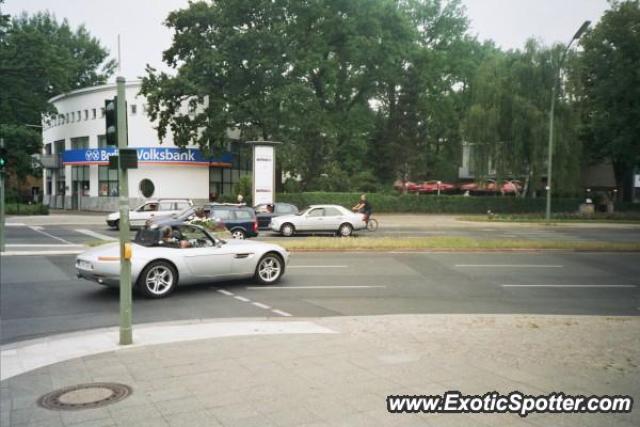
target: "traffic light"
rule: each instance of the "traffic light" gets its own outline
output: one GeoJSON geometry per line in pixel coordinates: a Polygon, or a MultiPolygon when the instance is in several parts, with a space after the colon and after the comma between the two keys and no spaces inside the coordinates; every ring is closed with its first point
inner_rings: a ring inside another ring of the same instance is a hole
{"type": "Polygon", "coordinates": [[[117,96],[112,99],[105,100],[105,122],[106,126],[105,130],[106,138],[106,142],[107,146],[118,146],[118,140],[117,135],[118,131],[117,126],[117,96]]]}
{"type": "Polygon", "coordinates": [[[0,172],[4,172],[5,167],[7,162],[7,151],[4,147],[0,147],[0,172]]]}

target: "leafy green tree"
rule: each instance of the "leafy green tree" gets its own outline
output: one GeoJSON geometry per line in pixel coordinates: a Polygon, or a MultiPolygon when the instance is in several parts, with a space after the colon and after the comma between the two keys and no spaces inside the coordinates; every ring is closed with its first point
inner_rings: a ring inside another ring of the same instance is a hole
{"type": "Polygon", "coordinates": [[[581,43],[584,51],[577,70],[579,78],[578,91],[582,114],[581,136],[590,159],[595,161],[610,160],[613,164],[617,184],[625,201],[630,201],[632,196],[632,186],[633,170],[640,165],[640,2],[636,0],[612,3],[611,9],[606,12],[596,27],[582,38],[581,43]]]}
{"type": "Polygon", "coordinates": [[[113,60],[107,61],[108,52],[82,26],[73,31],[66,20],[59,24],[49,13],[38,13],[31,16],[25,14],[14,18],[4,15],[0,21],[0,111],[0,135],[4,140],[9,154],[8,171],[22,179],[32,172],[30,155],[39,152],[41,144],[39,129],[27,125],[40,125],[42,116],[55,112],[48,100],[53,96],[78,88],[104,83],[116,66],[113,60]]]}
{"type": "MultiPolygon", "coordinates": [[[[465,121],[465,136],[472,145],[474,166],[480,179],[489,173],[489,164],[495,169],[496,178],[525,178],[525,194],[536,195],[537,185],[544,175],[547,157],[548,119],[552,84],[555,84],[562,46],[548,48],[541,46],[534,40],[528,40],[524,49],[506,52],[496,52],[488,57],[479,68],[472,86],[472,103],[465,121]]],[[[577,115],[565,88],[565,84],[561,84],[556,105],[556,140],[554,158],[554,170],[556,185],[561,193],[575,192],[579,184],[581,156],[581,148],[575,132],[577,115]]]]}

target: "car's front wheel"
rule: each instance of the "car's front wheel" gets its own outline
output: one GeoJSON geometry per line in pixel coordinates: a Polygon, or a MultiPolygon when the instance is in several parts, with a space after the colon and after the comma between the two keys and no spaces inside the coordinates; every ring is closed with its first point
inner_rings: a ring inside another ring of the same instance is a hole
{"type": "Polygon", "coordinates": [[[284,263],[281,257],[274,253],[268,253],[261,258],[257,265],[254,277],[257,282],[263,285],[268,285],[276,283],[281,277],[284,271],[284,263]]]}
{"type": "Polygon", "coordinates": [[[293,225],[289,223],[285,223],[281,228],[280,230],[282,235],[286,237],[290,237],[294,235],[295,229],[293,225]]]}
{"type": "Polygon", "coordinates": [[[162,298],[167,296],[174,290],[177,285],[178,279],[178,275],[174,266],[168,262],[164,261],[153,261],[143,270],[138,280],[137,287],[147,298],[162,298]]]}

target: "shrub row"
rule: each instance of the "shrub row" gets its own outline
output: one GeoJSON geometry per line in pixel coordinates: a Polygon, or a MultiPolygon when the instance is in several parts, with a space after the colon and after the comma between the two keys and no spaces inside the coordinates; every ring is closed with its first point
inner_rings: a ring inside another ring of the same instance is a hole
{"type": "MultiPolygon", "coordinates": [[[[531,199],[526,199],[507,196],[476,196],[466,197],[459,195],[426,195],[383,193],[372,193],[367,196],[373,207],[374,212],[381,213],[435,213],[458,214],[483,214],[490,210],[495,213],[503,214],[516,213],[536,213],[545,211],[545,198],[531,199]]],[[[276,199],[280,202],[291,203],[301,208],[313,204],[338,204],[348,208],[356,204],[361,194],[356,193],[306,192],[304,193],[279,193],[276,199]]],[[[583,199],[569,198],[553,199],[553,212],[575,212],[583,199]]]]}
{"type": "Polygon", "coordinates": [[[8,203],[7,203],[5,206],[5,213],[8,215],[49,215],[49,208],[47,205],[39,204],[8,203]]]}

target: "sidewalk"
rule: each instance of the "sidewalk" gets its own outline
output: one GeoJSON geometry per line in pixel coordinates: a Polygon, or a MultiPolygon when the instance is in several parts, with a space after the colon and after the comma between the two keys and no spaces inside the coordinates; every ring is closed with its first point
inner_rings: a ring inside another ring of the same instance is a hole
{"type": "MultiPolygon", "coordinates": [[[[635,426],[640,425],[640,381],[640,318],[501,315],[402,315],[301,319],[214,321],[216,330],[229,332],[204,339],[175,328],[190,326],[186,323],[157,325],[143,333],[144,326],[133,327],[137,346],[76,358],[11,377],[1,382],[1,426],[302,426],[462,426],[473,425],[484,426],[635,426]],[[482,394],[495,390],[504,394],[514,390],[537,395],[556,391],[570,394],[633,395],[636,406],[631,414],[534,414],[524,418],[514,415],[483,414],[469,415],[388,414],[385,399],[388,394],[420,395],[441,393],[456,389],[465,394],[482,394]],[[54,412],[35,405],[39,396],[61,387],[84,383],[112,381],[130,386],[134,392],[127,399],[101,408],[54,412]],[[190,341],[145,345],[180,330],[178,337],[190,341]],[[236,335],[245,322],[254,322],[243,334],[236,335]]],[[[56,336],[40,340],[42,355],[56,347],[56,336]]],[[[24,343],[3,348],[3,369],[7,355],[19,355],[24,343]]],[[[114,347],[114,330],[83,333],[110,338],[114,347]]],[[[192,331],[200,331],[212,322],[194,322],[192,331]]],[[[74,336],[86,342],[81,333],[74,336]]]]}

